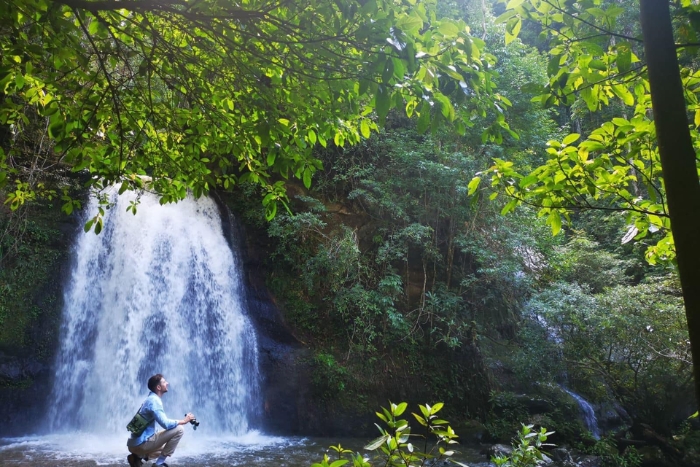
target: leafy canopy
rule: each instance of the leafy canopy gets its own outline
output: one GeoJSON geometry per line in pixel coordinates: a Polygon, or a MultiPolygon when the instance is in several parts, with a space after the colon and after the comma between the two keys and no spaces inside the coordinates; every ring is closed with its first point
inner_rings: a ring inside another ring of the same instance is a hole
{"type": "MultiPolygon", "coordinates": [[[[29,173],[37,156],[45,166],[56,165],[90,173],[89,185],[98,189],[108,184],[121,184],[121,190],[148,188],[160,194],[163,204],[184,198],[190,189],[198,197],[217,186],[226,189],[243,182],[259,183],[268,192],[264,199],[268,217],[274,217],[279,203],[286,200],[283,180],[295,176],[309,187],[313,173],[322,166],[311,150],[315,146],[355,144],[383,124],[392,107],[418,117],[418,127],[423,131],[449,121],[462,132],[474,116],[486,116],[501,97],[494,94],[490,67],[493,57],[483,53],[483,41],[471,36],[463,21],[436,18],[434,2],[379,0],[240,1],[198,0],[11,0],[0,5],[0,126],[4,131],[0,149],[0,188],[14,183],[6,200],[13,209],[41,194],[29,173]],[[51,147],[38,154],[23,153],[11,143],[12,138],[42,124],[51,147]]],[[[496,111],[498,125],[490,129],[487,138],[499,139],[498,128],[508,129],[501,113],[496,111]]],[[[65,210],[71,212],[76,203],[64,194],[65,210]]]]}
{"type": "MultiPolygon", "coordinates": [[[[570,133],[560,140],[549,141],[544,163],[533,169],[519,167],[511,161],[496,158],[493,166],[471,182],[470,191],[475,193],[483,177],[490,177],[492,186],[498,187],[510,199],[503,211],[507,213],[521,203],[535,205],[556,234],[573,209],[595,209],[625,211],[628,216],[628,231],[623,243],[655,233],[657,242],[647,250],[646,258],[651,263],[675,260],[675,251],[655,127],[651,115],[651,98],[646,66],[641,59],[641,41],[638,37],[638,26],[625,17],[626,9],[617,2],[586,0],[574,3],[561,0],[510,0],[498,20],[506,25],[506,42],[516,40],[524,21],[534,21],[541,29],[540,38],[548,43],[548,82],[534,99],[545,106],[584,107],[590,112],[600,114],[604,123],[588,131],[570,133]]],[[[700,99],[700,72],[687,60],[680,60],[688,64],[681,69],[687,107],[695,117],[690,129],[695,148],[700,147],[700,99]]],[[[691,18],[697,7],[684,0],[676,13],[678,35],[681,41],[696,42],[696,33],[691,18]]],[[[682,59],[686,48],[679,46],[678,52],[682,59]]]]}

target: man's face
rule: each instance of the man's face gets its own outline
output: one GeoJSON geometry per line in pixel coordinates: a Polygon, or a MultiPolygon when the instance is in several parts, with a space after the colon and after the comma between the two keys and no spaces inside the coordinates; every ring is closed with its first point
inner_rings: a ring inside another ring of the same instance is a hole
{"type": "Polygon", "coordinates": [[[161,380],[159,384],[158,385],[159,390],[163,393],[169,392],[168,391],[168,387],[169,383],[164,379],[166,378],[161,378],[161,380]]]}

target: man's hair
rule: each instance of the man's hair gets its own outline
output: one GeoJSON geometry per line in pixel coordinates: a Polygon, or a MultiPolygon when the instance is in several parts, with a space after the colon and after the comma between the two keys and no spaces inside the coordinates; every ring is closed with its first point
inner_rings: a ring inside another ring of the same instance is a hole
{"type": "Polygon", "coordinates": [[[162,374],[158,373],[150,377],[147,384],[149,390],[153,392],[155,392],[156,388],[160,383],[163,378],[162,374]]]}

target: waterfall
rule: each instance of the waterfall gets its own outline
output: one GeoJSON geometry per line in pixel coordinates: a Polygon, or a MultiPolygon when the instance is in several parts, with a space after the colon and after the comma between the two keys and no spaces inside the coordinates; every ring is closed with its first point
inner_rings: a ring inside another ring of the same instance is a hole
{"type": "MultiPolygon", "coordinates": [[[[578,394],[570,390],[562,384],[557,385],[575,400],[579,406],[585,427],[590,431],[595,440],[600,439],[600,430],[595,412],[593,408],[588,401],[578,394]]],[[[550,325],[544,317],[532,311],[531,316],[545,331],[548,339],[557,345],[557,357],[563,360],[563,348],[564,340],[555,326],[550,325]]],[[[560,376],[561,380],[568,381],[568,375],[565,371],[560,376]]]]}
{"type": "MultiPolygon", "coordinates": [[[[115,188],[106,192],[113,205],[104,213],[105,229],[99,234],[80,232],[74,246],[71,276],[65,287],[63,317],[55,378],[45,425],[51,432],[78,431],[127,435],[125,427],[148,394],[147,379],[155,373],[162,373],[170,383],[169,392],[163,396],[165,411],[170,418],[181,419],[186,412],[194,412],[201,424],[199,431],[242,435],[248,431],[249,415],[257,406],[258,379],[256,335],[244,311],[243,287],[239,262],[224,237],[218,208],[211,199],[186,199],[178,203],[160,206],[157,198],[147,193],[141,194],[136,216],[125,209],[138,196],[130,191],[118,197],[115,188]]],[[[92,215],[98,211],[98,201],[93,196],[85,212],[92,215]]]]}
{"type": "Polygon", "coordinates": [[[600,432],[596,415],[594,410],[590,403],[581,396],[565,387],[561,386],[564,391],[577,401],[582,413],[585,426],[591,433],[594,439],[600,439],[600,432]]]}

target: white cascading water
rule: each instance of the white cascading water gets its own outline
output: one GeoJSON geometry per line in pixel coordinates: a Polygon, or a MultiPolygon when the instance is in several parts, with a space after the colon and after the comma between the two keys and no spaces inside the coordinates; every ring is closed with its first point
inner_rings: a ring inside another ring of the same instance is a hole
{"type": "Polygon", "coordinates": [[[560,386],[564,391],[577,401],[582,413],[585,426],[590,431],[593,438],[597,440],[600,439],[600,431],[594,409],[588,401],[578,394],[562,386],[560,386]]]}
{"type": "MultiPolygon", "coordinates": [[[[79,235],[74,248],[74,260],[70,281],[66,284],[60,349],[57,357],[55,381],[46,426],[53,433],[71,431],[116,434],[127,437],[125,426],[148,394],[146,383],[149,376],[161,372],[170,383],[170,390],[163,398],[166,413],[171,418],[182,418],[186,412],[193,412],[201,423],[199,432],[240,436],[248,431],[248,417],[255,407],[258,381],[256,336],[245,313],[240,266],[224,236],[218,208],[210,198],[186,199],[176,204],[160,205],[156,197],[146,193],[141,196],[137,214],[127,213],[126,208],[137,195],[129,192],[119,196],[112,190],[106,193],[115,204],[105,214],[105,230],[97,236],[92,232],[79,235]]],[[[85,212],[95,214],[99,205],[93,197],[85,212]]]]}

